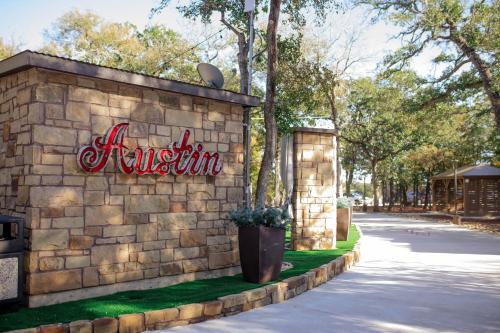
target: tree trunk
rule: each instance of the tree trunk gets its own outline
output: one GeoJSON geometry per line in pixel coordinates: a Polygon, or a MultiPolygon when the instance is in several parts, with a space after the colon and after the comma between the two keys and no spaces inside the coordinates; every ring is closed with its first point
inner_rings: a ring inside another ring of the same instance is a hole
{"type": "Polygon", "coordinates": [[[455,43],[462,52],[466,55],[478,72],[484,89],[491,103],[494,112],[497,131],[500,135],[500,93],[498,89],[494,84],[493,79],[493,75],[490,68],[488,66],[483,60],[475,49],[468,44],[466,40],[457,30],[454,24],[448,22],[450,25],[450,40],[455,43]]]}
{"type": "Polygon", "coordinates": [[[341,178],[342,166],[340,156],[340,138],[338,135],[336,138],[336,174],[335,176],[337,180],[336,185],[336,196],[338,197],[342,196],[342,189],[341,178]]]}
{"type": "Polygon", "coordinates": [[[346,169],[346,193],[348,197],[351,196],[351,185],[352,187],[353,178],[354,168],[352,168],[349,170],[346,169]]]}
{"type": "Polygon", "coordinates": [[[417,177],[414,178],[413,187],[413,207],[417,207],[418,205],[418,181],[417,177]]]}
{"type": "Polygon", "coordinates": [[[372,178],[373,198],[373,211],[375,212],[379,212],[378,193],[378,176],[377,171],[378,164],[377,166],[378,161],[372,160],[371,165],[372,163],[372,178]]]}
{"type": "Polygon", "coordinates": [[[382,193],[382,207],[385,207],[386,199],[387,198],[386,191],[387,184],[386,183],[385,178],[384,178],[381,183],[382,193]]]}
{"type": "Polygon", "coordinates": [[[402,186],[402,194],[401,192],[403,206],[406,207],[408,205],[407,190],[407,186],[403,181],[402,186]]]}
{"type": "Polygon", "coordinates": [[[389,200],[388,211],[391,211],[394,205],[394,182],[393,178],[390,178],[389,181],[389,200]]]}
{"type": "Polygon", "coordinates": [[[430,173],[428,173],[426,179],[425,199],[424,202],[424,209],[427,209],[429,205],[430,189],[430,173]]]}
{"type": "Polygon", "coordinates": [[[281,4],[281,0],[271,0],[270,5],[267,29],[267,68],[266,95],[264,108],[265,142],[265,147],[257,182],[256,197],[256,206],[260,207],[264,207],[265,205],[269,176],[272,170],[272,165],[276,150],[277,130],[275,115],[275,101],[276,91],[277,69],[277,32],[279,16],[281,4]]]}

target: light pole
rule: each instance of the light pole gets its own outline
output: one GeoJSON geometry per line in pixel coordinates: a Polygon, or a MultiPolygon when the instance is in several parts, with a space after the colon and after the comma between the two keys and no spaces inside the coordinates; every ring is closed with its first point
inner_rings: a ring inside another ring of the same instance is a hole
{"type": "MultiPolygon", "coordinates": [[[[252,204],[251,196],[251,188],[250,169],[251,165],[250,161],[251,157],[251,119],[250,108],[246,108],[244,114],[244,152],[245,156],[244,171],[244,188],[245,204],[246,208],[251,208],[252,204]]],[[[254,20],[255,0],[246,0],[244,11],[248,13],[249,38],[248,41],[248,71],[247,94],[251,96],[252,88],[253,55],[254,29],[254,20]]]]}

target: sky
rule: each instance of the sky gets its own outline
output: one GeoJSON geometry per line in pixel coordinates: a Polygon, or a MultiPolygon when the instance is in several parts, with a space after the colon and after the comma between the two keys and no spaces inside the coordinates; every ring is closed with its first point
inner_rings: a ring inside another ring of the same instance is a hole
{"type": "MultiPolygon", "coordinates": [[[[0,36],[6,41],[14,41],[22,43],[22,49],[38,50],[43,44],[45,31],[65,12],[75,9],[82,11],[90,10],[109,21],[122,22],[128,21],[142,28],[149,24],[163,24],[180,33],[195,45],[199,41],[203,41],[210,32],[217,31],[221,26],[216,22],[207,27],[199,22],[195,24],[183,18],[174,7],[180,2],[173,0],[171,5],[159,15],[149,18],[150,9],[158,4],[159,0],[44,0],[0,0],[0,36]]],[[[386,54],[400,46],[400,42],[396,40],[391,40],[391,36],[398,32],[398,28],[386,22],[382,22],[372,25],[368,23],[365,10],[358,8],[345,13],[328,15],[327,22],[319,28],[312,25],[308,27],[308,31],[319,38],[331,38],[343,34],[347,35],[356,30],[360,36],[358,42],[353,50],[353,56],[364,59],[352,69],[350,74],[355,77],[375,74],[377,65],[386,54]]],[[[414,61],[413,67],[420,75],[427,75],[434,71],[430,61],[435,52],[429,51],[414,61]]]]}

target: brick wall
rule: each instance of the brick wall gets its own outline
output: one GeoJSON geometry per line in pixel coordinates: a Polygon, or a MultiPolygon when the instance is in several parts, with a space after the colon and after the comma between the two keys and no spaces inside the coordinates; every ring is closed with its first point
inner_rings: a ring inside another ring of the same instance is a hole
{"type": "MultiPolygon", "coordinates": [[[[129,85],[39,69],[32,69],[0,78],[0,127],[3,139],[0,151],[0,203],[2,213],[26,216],[27,237],[26,268],[27,273],[26,288],[31,305],[37,305],[36,296],[84,288],[93,292],[81,293],[67,292],[58,298],[43,298],[43,302],[54,302],[117,291],[112,285],[126,282],[175,276],[189,279],[210,276],[210,272],[238,265],[237,229],[226,223],[225,217],[228,211],[241,203],[243,194],[242,106],[129,85]],[[181,130],[187,128],[192,131],[191,142],[202,142],[208,151],[219,151],[223,157],[223,171],[218,176],[126,175],[115,171],[114,161],[110,161],[104,171],[96,174],[85,174],[76,165],[76,155],[79,147],[90,143],[93,138],[103,135],[110,126],[122,122],[130,123],[124,144],[131,148],[142,146],[161,148],[178,139],[181,130]]],[[[179,278],[168,280],[172,282],[184,280],[179,278]]],[[[135,288],[129,284],[124,289],[135,288]]]]}
{"type": "Polygon", "coordinates": [[[297,250],[326,249],[335,248],[336,236],[336,195],[335,191],[336,185],[335,157],[336,145],[334,131],[315,129],[294,131],[294,190],[292,198],[294,209],[294,220],[292,224],[292,249],[297,250]]]}

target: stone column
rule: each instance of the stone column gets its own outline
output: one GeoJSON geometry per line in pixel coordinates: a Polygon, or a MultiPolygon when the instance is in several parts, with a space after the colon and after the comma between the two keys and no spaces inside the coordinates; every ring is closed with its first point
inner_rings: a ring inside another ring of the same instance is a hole
{"type": "Polygon", "coordinates": [[[297,128],[294,132],[294,189],[292,199],[294,210],[294,220],[292,224],[292,249],[297,250],[328,249],[335,248],[336,244],[336,145],[335,137],[337,132],[331,129],[297,128]]]}

